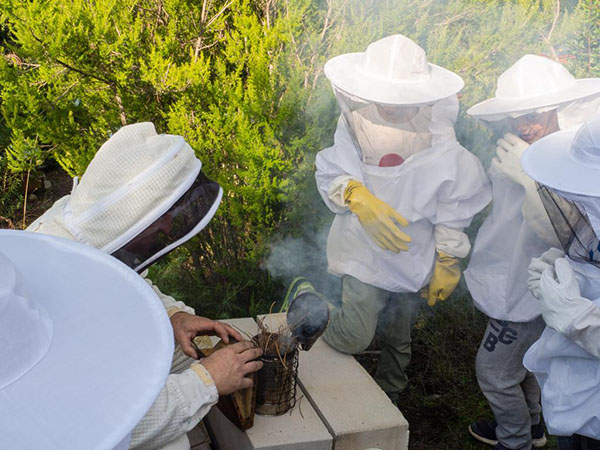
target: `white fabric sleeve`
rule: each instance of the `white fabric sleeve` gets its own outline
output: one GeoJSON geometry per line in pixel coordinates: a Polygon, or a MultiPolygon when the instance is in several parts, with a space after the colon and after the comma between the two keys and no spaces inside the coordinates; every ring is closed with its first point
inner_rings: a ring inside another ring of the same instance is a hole
{"type": "Polygon", "coordinates": [[[424,215],[435,225],[443,225],[455,229],[462,229],[469,226],[474,216],[486,207],[492,198],[491,185],[479,160],[472,154],[457,143],[452,148],[440,155],[430,173],[438,176],[437,194],[430,196],[429,202],[418,206],[424,215]]]}
{"type": "Polygon", "coordinates": [[[344,193],[349,181],[354,179],[354,177],[349,175],[342,175],[335,178],[330,184],[328,191],[328,196],[331,201],[336,205],[341,208],[347,208],[347,205],[344,199],[344,193]]]}
{"type": "Polygon", "coordinates": [[[436,244],[436,250],[437,250],[458,258],[463,258],[467,256],[471,248],[471,245],[468,236],[460,229],[452,228],[442,225],[436,225],[434,231],[434,236],[436,244]]]}
{"type": "Polygon", "coordinates": [[[180,301],[176,301],[173,297],[163,294],[156,285],[153,284],[151,280],[147,277],[148,273],[148,270],[144,270],[140,275],[152,288],[158,296],[163,304],[163,305],[167,311],[169,318],[176,313],[181,311],[186,312],[193,315],[195,314],[195,310],[184,303],[180,301]]]}
{"type": "Polygon", "coordinates": [[[576,299],[570,299],[571,303],[578,302],[577,306],[570,306],[568,310],[565,310],[565,314],[576,312],[571,318],[570,324],[566,329],[561,332],[566,338],[574,342],[587,351],[596,357],[600,359],[600,308],[590,301],[581,297],[576,299]]]}
{"type": "Polygon", "coordinates": [[[172,374],[167,378],[167,382],[152,406],[143,418],[133,430],[130,449],[156,450],[177,439],[195,427],[218,401],[219,396],[214,382],[204,367],[200,363],[196,363],[180,374],[172,374]]]}
{"type": "Polygon", "coordinates": [[[335,134],[333,146],[322,150],[317,154],[315,162],[316,168],[315,177],[318,191],[327,207],[333,212],[337,214],[343,214],[348,212],[348,207],[344,204],[343,195],[348,180],[353,179],[364,183],[360,165],[360,161],[358,152],[345,126],[343,119],[340,118],[335,134]]]}

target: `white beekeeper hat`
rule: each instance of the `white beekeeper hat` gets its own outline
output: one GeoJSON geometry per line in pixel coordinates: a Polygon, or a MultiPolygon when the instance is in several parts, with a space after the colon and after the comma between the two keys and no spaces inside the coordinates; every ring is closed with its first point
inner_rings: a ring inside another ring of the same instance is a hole
{"type": "Polygon", "coordinates": [[[222,191],[218,184],[206,178],[201,171],[202,165],[182,136],[157,134],[152,123],[140,123],[122,127],[99,149],[66,203],[63,216],[65,225],[78,240],[115,256],[139,271],[192,237],[207,225],[216,212],[222,197],[222,191]],[[160,227],[152,226],[167,215],[169,232],[163,232],[160,227]],[[144,245],[131,241],[143,234],[144,245]]]}
{"type": "Polygon", "coordinates": [[[526,173],[537,182],[552,189],[571,194],[595,197],[600,197],[600,115],[597,116],[580,127],[557,132],[547,136],[537,141],[526,150],[522,157],[522,166],[526,173]]]}
{"type": "Polygon", "coordinates": [[[556,107],[564,103],[570,102],[600,93],[600,78],[584,79],[575,79],[563,65],[548,58],[535,55],[525,55],[499,77],[494,98],[488,99],[473,106],[466,112],[471,116],[486,120],[496,120],[508,117],[515,117],[532,112],[538,112],[556,107]]]}
{"type": "Polygon", "coordinates": [[[169,372],[174,344],[172,330],[163,306],[151,287],[137,274],[114,258],[86,245],[48,235],[12,230],[0,230],[0,237],[0,408],[0,448],[15,450],[43,449],[58,450],[127,449],[131,431],[148,410],[164,385],[169,372]]]}
{"type": "Polygon", "coordinates": [[[417,105],[431,103],[458,93],[464,86],[463,78],[448,70],[427,62],[425,51],[410,39],[400,34],[396,34],[371,43],[364,52],[344,54],[332,58],[325,64],[324,71],[326,76],[336,88],[370,102],[393,105],[417,105]]]}

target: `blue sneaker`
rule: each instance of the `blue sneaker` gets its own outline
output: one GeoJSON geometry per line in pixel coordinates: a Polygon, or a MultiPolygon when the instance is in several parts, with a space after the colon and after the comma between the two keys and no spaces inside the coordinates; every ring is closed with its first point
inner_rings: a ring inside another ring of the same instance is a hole
{"type": "MultiPolygon", "coordinates": [[[[481,420],[470,425],[468,429],[470,434],[479,441],[492,446],[496,446],[496,450],[501,450],[505,448],[503,445],[498,442],[495,429],[496,431],[497,422],[494,420],[481,420]]],[[[546,446],[547,440],[544,430],[544,426],[542,422],[531,427],[532,441],[533,447],[539,448],[546,446]]]]}
{"type": "Polygon", "coordinates": [[[282,305],[279,312],[287,312],[291,304],[295,298],[304,293],[316,293],[314,286],[304,277],[297,277],[291,282],[289,286],[285,297],[282,305]]]}
{"type": "Polygon", "coordinates": [[[298,277],[290,284],[280,312],[286,312],[286,321],[293,336],[303,350],[308,351],[325,330],[329,321],[329,308],[326,298],[315,290],[313,285],[304,277],[298,277]]]}

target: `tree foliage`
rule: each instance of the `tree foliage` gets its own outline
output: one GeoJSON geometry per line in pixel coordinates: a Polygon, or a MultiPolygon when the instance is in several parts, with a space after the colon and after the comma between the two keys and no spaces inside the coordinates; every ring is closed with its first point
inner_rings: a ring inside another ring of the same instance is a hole
{"type": "MultiPolygon", "coordinates": [[[[525,53],[539,53],[557,57],[563,46],[575,39],[578,50],[576,67],[596,67],[596,60],[578,61],[585,52],[585,40],[597,35],[597,18],[591,35],[579,31],[581,17],[598,9],[593,0],[583,0],[576,9],[565,3],[557,10],[557,0],[425,0],[60,0],[5,0],[0,7],[2,57],[0,61],[0,168],[14,172],[34,170],[52,158],[71,175],[81,175],[97,149],[119,126],[140,121],[154,121],[158,131],[183,135],[194,148],[208,175],[219,182],[225,191],[224,201],[211,227],[160,267],[159,276],[190,303],[197,296],[216,299],[213,310],[222,315],[246,313],[269,305],[277,287],[258,266],[275,235],[303,233],[330,219],[314,189],[314,153],[331,143],[338,110],[322,70],[327,59],[342,52],[363,51],[371,41],[392,33],[405,33],[427,49],[429,60],[459,73],[466,81],[462,102],[468,106],[491,95],[498,75],[525,53]]],[[[463,115],[458,126],[460,139],[485,160],[487,135],[463,115]]]]}
{"type": "Polygon", "coordinates": [[[576,32],[571,44],[574,58],[572,65],[573,69],[579,76],[586,77],[600,77],[600,2],[593,0],[581,0],[578,6],[582,19],[581,26],[576,32]]]}

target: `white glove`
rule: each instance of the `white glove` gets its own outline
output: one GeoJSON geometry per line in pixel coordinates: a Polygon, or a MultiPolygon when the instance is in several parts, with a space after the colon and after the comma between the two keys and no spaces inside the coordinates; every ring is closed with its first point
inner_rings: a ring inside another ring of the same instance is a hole
{"type": "Polygon", "coordinates": [[[499,171],[518,184],[524,185],[527,188],[524,183],[531,183],[532,181],[523,170],[521,163],[521,157],[524,152],[530,145],[512,133],[506,133],[503,138],[497,141],[498,146],[496,149],[497,159],[495,158],[493,163],[499,171]]]}
{"type": "Polygon", "coordinates": [[[552,267],[558,258],[563,258],[565,255],[562,250],[555,248],[551,248],[545,252],[538,258],[533,258],[530,263],[528,270],[529,275],[528,282],[529,290],[535,298],[539,299],[539,285],[542,274],[547,268],[552,267]]]}
{"type": "Polygon", "coordinates": [[[549,266],[543,272],[539,284],[539,296],[542,315],[547,325],[570,339],[577,341],[579,336],[571,336],[572,332],[578,329],[578,322],[583,319],[595,309],[595,304],[581,296],[580,289],[574,272],[566,259],[560,258],[555,261],[554,266],[549,266]]]}

